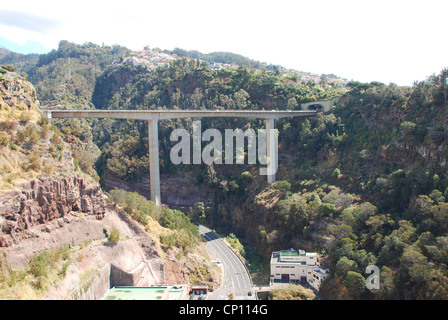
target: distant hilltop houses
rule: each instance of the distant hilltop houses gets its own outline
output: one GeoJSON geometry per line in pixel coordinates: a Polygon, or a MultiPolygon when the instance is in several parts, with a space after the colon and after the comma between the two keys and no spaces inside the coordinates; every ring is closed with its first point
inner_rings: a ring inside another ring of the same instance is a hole
{"type": "Polygon", "coordinates": [[[221,63],[212,62],[208,64],[207,68],[210,70],[218,71],[222,69],[231,68],[231,64],[221,63]]]}
{"type": "MultiPolygon", "coordinates": [[[[135,66],[145,66],[148,70],[153,70],[159,67],[163,67],[169,65],[169,63],[179,58],[179,55],[163,52],[158,49],[151,49],[147,47],[145,49],[137,51],[133,51],[129,56],[113,61],[112,65],[118,66],[124,64],[131,64],[135,66]]],[[[334,75],[321,75],[303,72],[299,72],[282,68],[283,70],[283,76],[294,75],[298,81],[303,82],[313,81],[316,83],[320,83],[323,79],[322,77],[326,78],[329,83],[345,85],[349,80],[340,78],[334,75]]],[[[230,68],[237,69],[238,65],[226,63],[212,62],[208,62],[206,68],[210,70],[217,71],[230,68]]],[[[267,64],[263,62],[261,66],[268,68],[267,64]]]]}
{"type": "Polygon", "coordinates": [[[112,65],[131,64],[138,66],[143,65],[149,69],[155,69],[159,67],[167,66],[170,62],[178,58],[176,55],[171,55],[157,50],[147,49],[136,51],[132,52],[130,56],[126,57],[121,60],[117,60],[112,63],[112,65]]]}

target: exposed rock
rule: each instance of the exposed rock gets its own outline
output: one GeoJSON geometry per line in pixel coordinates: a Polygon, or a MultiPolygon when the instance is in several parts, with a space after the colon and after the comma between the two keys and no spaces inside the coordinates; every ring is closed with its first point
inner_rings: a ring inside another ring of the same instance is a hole
{"type": "MultiPolygon", "coordinates": [[[[202,202],[207,204],[211,200],[213,196],[212,192],[203,185],[196,185],[187,179],[180,177],[162,177],[161,182],[161,195],[163,203],[171,207],[188,207],[192,206],[197,202],[202,202]]],[[[104,189],[107,191],[117,188],[133,192],[137,192],[150,199],[150,190],[149,177],[145,177],[139,182],[128,182],[107,174],[102,181],[104,189]]]]}
{"type": "MultiPolygon", "coordinates": [[[[4,194],[0,197],[0,247],[5,247],[20,242],[21,239],[31,237],[30,229],[37,225],[42,225],[59,218],[66,218],[66,222],[71,220],[66,216],[73,212],[86,215],[94,215],[98,219],[102,219],[105,212],[105,199],[98,183],[73,175],[70,176],[55,176],[42,178],[34,180],[23,185],[23,189],[19,191],[11,191],[4,194]]],[[[48,230],[48,226],[43,227],[48,230]]]]}
{"type": "Polygon", "coordinates": [[[39,104],[34,86],[30,83],[24,80],[16,79],[5,79],[0,82],[0,102],[4,102],[9,106],[22,111],[31,110],[40,112],[38,105],[39,104]]]}

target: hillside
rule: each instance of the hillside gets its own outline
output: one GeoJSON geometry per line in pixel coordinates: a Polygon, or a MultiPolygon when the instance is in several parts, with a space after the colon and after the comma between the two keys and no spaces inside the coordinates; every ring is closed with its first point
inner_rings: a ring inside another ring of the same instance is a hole
{"type": "Polygon", "coordinates": [[[276,184],[268,186],[258,177],[248,181],[241,176],[236,182],[240,189],[222,196],[212,209],[206,210],[205,220],[238,233],[249,241],[267,261],[271,252],[282,248],[297,247],[321,252],[327,257],[333,276],[321,289],[322,296],[332,299],[372,298],[377,299],[447,299],[447,220],[447,216],[446,123],[446,74],[442,72],[410,88],[401,88],[394,85],[351,83],[352,90],[341,99],[338,106],[330,113],[321,115],[314,123],[306,121],[283,132],[280,153],[281,161],[276,184]],[[364,289],[365,269],[370,263],[380,267],[382,286],[379,291],[371,292],[364,289]]]}
{"type": "Polygon", "coordinates": [[[149,285],[162,283],[183,284],[208,284],[212,287],[219,284],[219,276],[211,265],[209,257],[199,237],[197,229],[182,212],[155,206],[141,196],[119,191],[114,192],[108,197],[94,178],[81,171],[83,167],[72,155],[80,151],[74,147],[72,133],[63,133],[43,118],[33,85],[19,76],[11,67],[4,66],[0,83],[0,179],[1,183],[0,210],[0,299],[100,299],[111,286],[122,285],[149,285]],[[129,197],[133,202],[126,202],[129,197]]]}
{"type": "MultiPolygon", "coordinates": [[[[240,61],[241,65],[210,68],[211,55],[205,56],[197,52],[156,51],[173,57],[156,65],[150,52],[132,53],[120,47],[110,48],[87,44],[82,46],[61,42],[60,47],[50,54],[39,56],[39,62],[30,70],[29,79],[35,86],[43,108],[152,109],[274,109],[279,110],[298,109],[300,103],[340,97],[337,107],[313,120],[283,119],[275,121],[279,132],[279,167],[276,184],[268,185],[265,178],[258,175],[258,167],[250,165],[174,166],[168,158],[172,144],[169,137],[174,128],[191,128],[191,120],[159,121],[161,174],[166,184],[164,197],[185,211],[166,210],[167,221],[156,221],[151,203],[134,193],[125,193],[113,187],[144,193],[148,175],[147,126],[145,122],[117,120],[55,120],[48,131],[70,144],[52,152],[72,151],[74,168],[100,182],[118,204],[147,230],[158,230],[162,236],[154,237],[155,246],[170,253],[173,260],[182,260],[189,246],[196,241],[194,228],[181,231],[189,220],[206,224],[224,233],[235,233],[247,247],[247,260],[259,256],[266,265],[272,251],[291,247],[320,252],[333,275],[322,287],[321,294],[326,299],[448,299],[448,188],[447,81],[448,73],[445,69],[410,87],[400,87],[393,84],[349,82],[337,82],[325,77],[317,81],[286,73],[282,69],[253,65],[241,57],[229,54],[220,56],[240,61]],[[365,289],[366,266],[376,264],[381,270],[382,289],[372,292],[365,289]]],[[[228,128],[264,128],[263,121],[248,121],[244,119],[202,119],[202,129],[215,128],[221,131],[228,128]]],[[[16,119],[19,130],[30,127],[28,135],[37,138],[44,158],[51,143],[41,138],[43,122],[33,131],[34,122],[27,123],[16,119]]],[[[4,137],[4,148],[22,154],[15,158],[22,159],[31,145],[4,137]]],[[[28,179],[37,170],[18,162],[19,174],[28,179]]],[[[16,181],[5,174],[4,186],[10,188],[16,181]]],[[[228,59],[214,62],[230,64],[228,59]]]]}

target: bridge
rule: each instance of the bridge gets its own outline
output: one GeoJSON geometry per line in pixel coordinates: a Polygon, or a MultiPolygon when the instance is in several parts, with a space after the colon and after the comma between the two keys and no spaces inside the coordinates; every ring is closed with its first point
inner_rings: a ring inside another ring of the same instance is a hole
{"type": "MultiPolygon", "coordinates": [[[[44,114],[48,119],[57,118],[103,118],[116,119],[139,120],[148,121],[149,152],[150,170],[150,190],[151,200],[158,205],[161,205],[160,182],[159,159],[158,120],[188,118],[219,117],[257,118],[266,120],[267,144],[267,151],[268,163],[274,163],[276,155],[274,129],[274,119],[294,117],[302,117],[311,118],[317,116],[317,110],[286,111],[244,110],[140,110],[44,110],[44,114]]],[[[275,173],[266,176],[269,184],[275,183],[275,173]]]]}
{"type": "Polygon", "coordinates": [[[320,112],[327,112],[331,110],[337,103],[341,97],[337,97],[329,100],[319,101],[304,103],[301,104],[301,109],[304,110],[314,110],[320,112]]]}

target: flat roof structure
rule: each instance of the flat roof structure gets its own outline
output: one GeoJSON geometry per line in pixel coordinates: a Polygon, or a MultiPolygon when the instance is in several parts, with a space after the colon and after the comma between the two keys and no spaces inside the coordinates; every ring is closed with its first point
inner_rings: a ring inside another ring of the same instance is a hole
{"type": "Polygon", "coordinates": [[[108,290],[108,291],[102,299],[103,300],[182,300],[186,293],[186,286],[182,285],[164,286],[140,287],[130,287],[124,286],[114,287],[108,290]]]}

